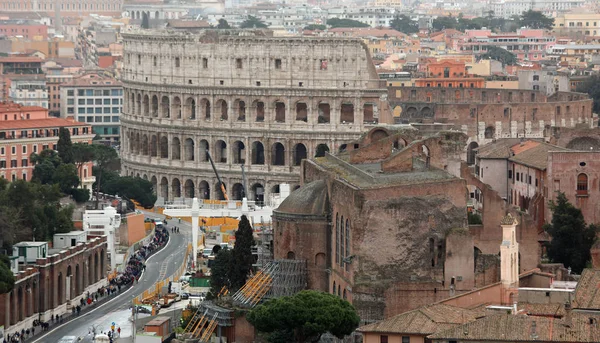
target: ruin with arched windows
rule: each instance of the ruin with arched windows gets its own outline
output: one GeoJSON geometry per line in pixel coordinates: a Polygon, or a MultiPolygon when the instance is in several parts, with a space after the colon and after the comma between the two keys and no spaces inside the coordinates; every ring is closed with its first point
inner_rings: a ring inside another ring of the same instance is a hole
{"type": "Polygon", "coordinates": [[[14,289],[8,293],[0,294],[0,302],[3,306],[0,312],[0,326],[4,325],[4,333],[20,332],[21,328],[25,329],[33,327],[33,320],[39,320],[45,322],[50,321],[52,315],[59,315],[71,310],[66,305],[73,303],[77,303],[88,291],[92,293],[99,288],[108,284],[107,277],[110,266],[107,260],[107,237],[103,236],[89,239],[74,246],[58,249],[48,249],[47,257],[38,258],[35,263],[26,265],[16,275],[14,289]]]}
{"type": "Polygon", "coordinates": [[[387,108],[387,91],[372,65],[368,51],[361,41],[356,39],[297,37],[274,37],[268,30],[221,31],[209,30],[188,34],[173,31],[149,30],[124,33],[124,64],[123,68],[124,104],[121,117],[123,141],[121,145],[122,171],[124,175],[144,175],[151,181],[158,196],[168,201],[193,194],[201,199],[221,199],[223,195],[208,159],[209,153],[222,179],[229,198],[237,198],[241,194],[239,185],[243,185],[241,165],[245,167],[248,200],[267,201],[278,184],[289,183],[294,189],[300,182],[301,162],[305,159],[323,155],[359,138],[365,130],[378,123],[391,123],[391,115],[387,108]]]}

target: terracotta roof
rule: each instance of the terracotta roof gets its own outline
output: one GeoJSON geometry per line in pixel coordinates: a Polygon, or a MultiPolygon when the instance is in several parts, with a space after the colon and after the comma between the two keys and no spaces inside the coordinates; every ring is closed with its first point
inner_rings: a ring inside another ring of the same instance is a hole
{"type": "Polygon", "coordinates": [[[0,121],[0,130],[32,129],[39,128],[64,127],[83,126],[87,126],[88,124],[80,122],[75,121],[71,121],[63,118],[46,118],[44,119],[16,120],[6,121],[0,121]]]}
{"type": "Polygon", "coordinates": [[[573,303],[573,308],[582,309],[592,309],[596,310],[600,309],[600,269],[584,269],[579,281],[575,290],[575,299],[573,303]]]}
{"type": "Polygon", "coordinates": [[[47,111],[47,109],[43,107],[37,106],[24,106],[20,104],[11,102],[0,102],[0,113],[8,113],[6,112],[13,113],[17,112],[38,111],[47,111]]]}
{"type": "Polygon", "coordinates": [[[542,304],[528,303],[518,303],[518,309],[524,311],[529,315],[534,316],[562,317],[566,314],[564,305],[559,303],[542,304]]]}
{"type": "Polygon", "coordinates": [[[527,140],[519,143],[511,147],[511,152],[515,155],[532,148],[537,146],[541,143],[540,142],[527,140]]]}
{"type": "Polygon", "coordinates": [[[450,329],[464,323],[473,321],[478,317],[480,312],[476,311],[443,304],[435,304],[427,306],[411,311],[400,314],[383,321],[363,326],[358,329],[359,332],[374,332],[389,333],[412,334],[427,335],[444,330],[450,329]]]}
{"type": "Polygon", "coordinates": [[[38,57],[32,56],[16,56],[12,57],[11,56],[7,57],[0,57],[0,63],[21,62],[43,62],[41,61],[43,60],[38,57]]]}
{"type": "Polygon", "coordinates": [[[521,141],[517,138],[507,138],[505,139],[499,139],[493,142],[480,147],[476,150],[478,151],[477,156],[478,158],[489,159],[506,159],[510,157],[510,147],[521,141]]]}
{"type": "Polygon", "coordinates": [[[442,340],[478,341],[525,342],[539,341],[544,342],[582,342],[591,343],[600,341],[600,314],[581,313],[573,312],[570,326],[564,318],[542,317],[521,315],[503,314],[493,315],[428,336],[429,339],[442,340]]]}
{"type": "Polygon", "coordinates": [[[547,166],[548,151],[569,151],[569,149],[541,142],[533,142],[534,144],[526,144],[530,142],[526,142],[524,147],[517,145],[510,149],[514,151],[516,150],[515,155],[509,158],[510,161],[541,170],[546,170],[547,166]],[[522,149],[528,147],[528,149],[524,150],[522,149]]]}
{"type": "Polygon", "coordinates": [[[53,59],[48,59],[52,61],[53,61],[57,64],[62,66],[63,67],[82,67],[83,65],[82,61],[80,60],[75,59],[71,58],[55,58],[53,59]]]}

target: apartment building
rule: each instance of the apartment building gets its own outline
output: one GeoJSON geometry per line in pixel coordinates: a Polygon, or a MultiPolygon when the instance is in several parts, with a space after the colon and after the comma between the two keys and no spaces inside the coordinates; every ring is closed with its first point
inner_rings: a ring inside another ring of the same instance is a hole
{"type": "Polygon", "coordinates": [[[8,96],[9,101],[26,106],[34,106],[48,108],[48,92],[45,77],[36,75],[16,75],[10,78],[9,98],[8,96]]]}
{"type": "Polygon", "coordinates": [[[489,30],[467,30],[463,36],[454,38],[458,50],[464,54],[472,54],[477,55],[484,54],[488,51],[488,47],[491,46],[502,48],[516,55],[517,59],[521,61],[537,61],[545,59],[546,49],[555,42],[556,38],[548,34],[544,30],[532,29],[523,29],[513,33],[505,33],[497,34],[493,33],[489,30]]]}
{"type": "Polygon", "coordinates": [[[509,19],[514,16],[520,16],[522,13],[530,10],[539,11],[547,15],[551,16],[556,13],[567,12],[575,8],[583,6],[586,2],[583,0],[501,0],[499,1],[490,1],[488,6],[493,12],[494,16],[509,19]]]}
{"type": "Polygon", "coordinates": [[[600,13],[565,13],[555,18],[554,25],[555,32],[565,35],[586,36],[595,36],[600,35],[600,13]]]}
{"type": "Polygon", "coordinates": [[[11,20],[2,20],[0,23],[0,34],[8,37],[21,36],[27,39],[44,39],[44,40],[48,38],[48,26],[33,21],[11,20]]]}
{"type": "Polygon", "coordinates": [[[99,74],[93,73],[89,73],[75,78],[61,85],[60,90],[60,108],[61,118],[65,118],[75,116],[78,121],[87,123],[92,126],[94,133],[99,135],[105,142],[109,142],[115,144],[119,141],[120,129],[120,115],[122,111],[123,95],[123,89],[121,83],[112,78],[105,77],[99,74]]]}

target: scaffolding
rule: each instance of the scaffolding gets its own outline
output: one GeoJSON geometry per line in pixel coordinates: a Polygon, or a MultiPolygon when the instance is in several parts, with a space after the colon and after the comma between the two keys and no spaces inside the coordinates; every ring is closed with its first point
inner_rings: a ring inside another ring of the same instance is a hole
{"type": "Polygon", "coordinates": [[[263,225],[262,231],[258,233],[258,238],[256,246],[252,248],[252,254],[256,256],[256,263],[253,264],[253,266],[260,269],[264,269],[267,265],[273,261],[273,249],[272,245],[273,239],[273,235],[272,228],[268,225],[263,225]]]}
{"type": "Polygon", "coordinates": [[[265,299],[274,298],[293,295],[306,288],[306,260],[277,260],[267,264],[264,268],[247,281],[245,285],[240,290],[234,294],[233,298],[234,304],[244,307],[252,308],[265,299]]]}

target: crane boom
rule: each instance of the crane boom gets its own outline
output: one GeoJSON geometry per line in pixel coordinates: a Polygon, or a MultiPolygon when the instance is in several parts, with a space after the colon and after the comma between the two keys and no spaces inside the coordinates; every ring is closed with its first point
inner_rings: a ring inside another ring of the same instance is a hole
{"type": "Polygon", "coordinates": [[[212,158],[210,154],[207,149],[206,153],[217,178],[219,183],[219,185],[223,195],[224,195],[225,200],[229,200],[225,187],[219,175],[212,158]]]}

